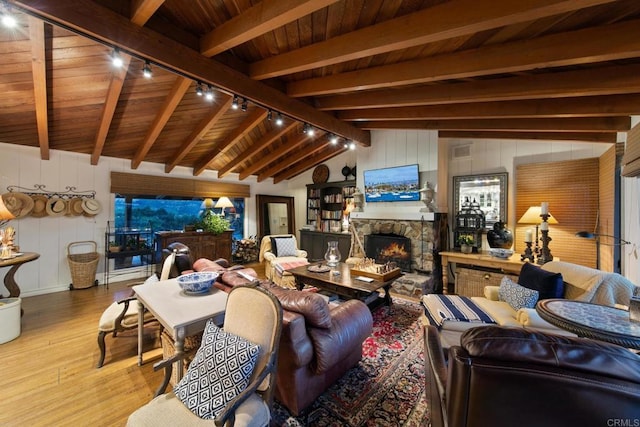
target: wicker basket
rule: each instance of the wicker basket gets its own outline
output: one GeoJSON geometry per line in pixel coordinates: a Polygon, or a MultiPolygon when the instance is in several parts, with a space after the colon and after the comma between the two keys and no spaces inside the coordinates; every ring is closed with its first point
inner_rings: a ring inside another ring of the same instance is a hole
{"type": "Polygon", "coordinates": [[[97,252],[97,243],[94,241],[80,241],[70,243],[67,247],[67,255],[72,279],[71,288],[74,289],[82,289],[97,285],[96,274],[99,259],[99,255],[97,252]],[[84,253],[71,253],[73,246],[86,246],[89,245],[93,247],[93,251],[84,253]]]}
{"type": "MultiPolygon", "coordinates": [[[[200,346],[202,335],[193,335],[185,338],[184,349],[186,356],[183,360],[183,376],[185,376],[189,365],[194,358],[197,351],[200,346]]],[[[173,339],[165,329],[161,335],[161,340],[163,352],[163,359],[167,359],[171,357],[175,354],[175,345],[173,339]]],[[[173,387],[177,384],[177,373],[174,365],[170,382],[173,387]]]]}
{"type": "Polygon", "coordinates": [[[455,293],[459,295],[471,297],[476,296],[484,296],[484,286],[499,286],[502,278],[506,276],[517,282],[519,276],[509,275],[499,272],[495,272],[471,269],[467,268],[457,268],[455,275],[455,293]]]}

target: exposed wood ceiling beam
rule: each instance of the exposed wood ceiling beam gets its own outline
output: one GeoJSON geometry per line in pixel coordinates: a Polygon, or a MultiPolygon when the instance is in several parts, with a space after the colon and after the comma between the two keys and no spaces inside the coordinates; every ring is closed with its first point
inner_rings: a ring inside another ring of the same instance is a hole
{"type": "Polygon", "coordinates": [[[316,104],[318,108],[331,110],[386,107],[496,101],[547,98],[556,98],[601,95],[640,93],[640,64],[636,64],[548,74],[541,74],[458,83],[396,89],[366,91],[349,95],[337,95],[318,98],[316,104]]]}
{"type": "Polygon", "coordinates": [[[512,130],[546,132],[611,132],[615,133],[630,130],[631,120],[629,116],[623,117],[586,118],[518,119],[461,119],[417,121],[378,121],[359,123],[364,129],[420,129],[443,130],[512,130]]]}
{"type": "Polygon", "coordinates": [[[144,159],[155,142],[166,124],[177,107],[192,82],[191,80],[178,75],[170,92],[166,97],[162,106],[158,112],[144,139],[138,148],[131,162],[131,168],[136,169],[144,159]]]}
{"type": "Polygon", "coordinates": [[[218,178],[222,178],[228,174],[241,163],[257,153],[283,136],[297,127],[298,123],[293,121],[288,124],[275,128],[265,135],[259,140],[245,150],[218,170],[218,178]]]}
{"type": "Polygon", "coordinates": [[[200,52],[206,56],[213,56],[239,45],[314,12],[338,1],[339,0],[265,0],[251,7],[241,14],[225,22],[209,33],[202,37],[200,44],[200,52]]]}
{"type": "Polygon", "coordinates": [[[312,167],[317,165],[328,159],[337,155],[346,150],[344,147],[334,146],[328,141],[327,141],[313,151],[326,150],[314,156],[305,153],[305,155],[299,156],[299,160],[304,159],[296,164],[291,163],[287,169],[274,177],[273,181],[275,185],[280,182],[291,178],[307,170],[312,167]]]}
{"type": "Polygon", "coordinates": [[[205,158],[198,162],[194,168],[193,175],[196,176],[202,173],[207,168],[210,163],[223,153],[226,148],[239,141],[266,118],[268,112],[261,108],[257,108],[244,120],[222,141],[218,143],[211,149],[209,154],[205,158]]]}
{"type": "Polygon", "coordinates": [[[94,142],[94,146],[91,158],[91,165],[97,165],[105,144],[109,129],[111,125],[115,111],[126,77],[131,58],[129,55],[122,54],[123,65],[119,69],[113,70],[111,78],[102,111],[94,142]]]}
{"type": "Polygon", "coordinates": [[[495,28],[576,10],[595,5],[611,2],[613,0],[532,0],[524,2],[509,0],[499,0],[479,2],[472,0],[453,0],[420,11],[371,26],[253,63],[250,67],[250,76],[255,79],[265,79],[307,70],[434,42],[467,35],[495,28]]]}
{"type": "Polygon", "coordinates": [[[578,133],[564,132],[557,133],[553,132],[516,132],[474,131],[439,131],[438,136],[442,138],[475,139],[502,139],[525,140],[565,140],[587,142],[617,143],[617,135],[614,133],[592,133],[582,132],[578,133]]]}
{"type": "Polygon", "coordinates": [[[29,16],[29,33],[31,44],[31,65],[34,90],[34,95],[38,141],[40,149],[40,156],[42,160],[49,160],[50,156],[49,143],[48,118],[48,107],[47,84],[44,27],[46,24],[35,18],[29,16]]]}
{"type": "MultiPolygon", "coordinates": [[[[63,2],[43,2],[39,0],[9,0],[12,4],[44,19],[91,36],[113,45],[197,80],[215,85],[222,89],[245,97],[250,100],[303,122],[307,122],[320,129],[331,132],[364,146],[370,146],[370,134],[320,111],[305,103],[298,101],[267,85],[253,80],[241,73],[210,58],[205,57],[182,44],[147,28],[137,26],[116,13],[89,0],[67,0],[63,2]]],[[[577,3],[582,3],[588,0],[581,0],[577,3]]]]}
{"type": "Polygon", "coordinates": [[[593,117],[635,115],[640,115],[640,94],[622,95],[594,96],[556,99],[544,99],[453,104],[387,108],[379,108],[340,111],[337,115],[339,119],[352,121],[401,120],[471,119],[482,118],[528,118],[593,117]]]}
{"type": "Polygon", "coordinates": [[[220,94],[222,102],[210,111],[207,115],[183,142],[176,152],[171,157],[171,161],[165,165],[165,173],[171,172],[197,144],[206,134],[226,113],[229,109],[232,103],[232,97],[228,95],[220,94]]]}
{"type": "MultiPolygon", "coordinates": [[[[280,150],[284,148],[281,147],[277,148],[271,153],[263,157],[247,167],[239,173],[239,180],[244,180],[254,173],[259,171],[264,168],[280,156],[280,150]]],[[[285,145],[294,144],[297,146],[306,141],[310,138],[307,134],[300,134],[290,139],[292,140],[286,142],[285,145]]],[[[291,158],[288,162],[292,163],[291,158]]]]}
{"type": "MultiPolygon", "coordinates": [[[[268,178],[289,167],[295,160],[292,161],[291,157],[284,158],[287,154],[296,149],[307,141],[306,135],[299,135],[298,138],[288,142],[272,152],[266,158],[261,160],[261,162],[268,157],[268,161],[263,163],[270,166],[266,169],[260,171],[257,178],[257,182],[261,182],[268,178]]],[[[310,155],[314,152],[314,148],[318,149],[323,146],[321,142],[320,144],[310,150],[303,150],[305,155],[310,155]]],[[[259,169],[262,169],[262,165],[259,169]]]]}
{"type": "Polygon", "coordinates": [[[156,11],[164,2],[164,0],[131,0],[131,22],[137,25],[142,26],[147,22],[156,11]]]}
{"type": "Polygon", "coordinates": [[[475,49],[447,54],[328,76],[292,82],[287,85],[287,94],[294,97],[318,95],[398,86],[503,73],[509,73],[544,68],[565,66],[636,57],[640,56],[640,19],[611,25],[545,36],[536,39],[519,41],[498,45],[490,45],[475,49]]]}

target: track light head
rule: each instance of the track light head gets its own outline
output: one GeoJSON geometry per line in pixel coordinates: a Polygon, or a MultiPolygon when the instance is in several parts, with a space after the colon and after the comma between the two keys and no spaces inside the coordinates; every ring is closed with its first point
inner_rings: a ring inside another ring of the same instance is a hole
{"type": "Polygon", "coordinates": [[[11,14],[8,12],[4,12],[1,17],[1,21],[4,26],[8,28],[15,28],[17,25],[17,21],[15,17],[11,14]]]}
{"type": "Polygon", "coordinates": [[[329,140],[332,145],[337,145],[338,141],[338,136],[334,134],[332,134],[329,136],[329,140]]]}
{"type": "Polygon", "coordinates": [[[241,106],[241,111],[246,112],[248,108],[248,102],[246,98],[243,98],[243,100],[241,106]]]}
{"type": "Polygon", "coordinates": [[[267,115],[267,119],[268,121],[272,121],[273,115],[273,113],[271,109],[269,109],[267,115]]]}
{"type": "Polygon", "coordinates": [[[196,88],[195,88],[197,96],[202,96],[204,95],[203,86],[202,88],[202,83],[198,81],[196,84],[196,88]]]}
{"type": "Polygon", "coordinates": [[[123,61],[118,48],[114,48],[114,49],[111,56],[112,61],[112,65],[117,68],[119,68],[123,66],[123,61]]]}
{"type": "Polygon", "coordinates": [[[231,107],[232,109],[237,110],[239,107],[239,99],[238,95],[234,95],[231,107]]]}
{"type": "Polygon", "coordinates": [[[275,122],[277,126],[282,126],[284,122],[283,119],[282,115],[279,112],[277,116],[275,122]]]}
{"type": "Polygon", "coordinates": [[[144,77],[148,79],[152,77],[152,73],[151,66],[149,61],[145,61],[145,63],[142,70],[143,74],[144,77]]]}
{"type": "Polygon", "coordinates": [[[356,146],[356,145],[352,140],[350,143],[349,141],[348,148],[350,150],[355,150],[356,146]]]}
{"type": "Polygon", "coordinates": [[[212,86],[208,85],[205,94],[205,98],[210,101],[211,101],[214,99],[214,95],[212,86]]]}

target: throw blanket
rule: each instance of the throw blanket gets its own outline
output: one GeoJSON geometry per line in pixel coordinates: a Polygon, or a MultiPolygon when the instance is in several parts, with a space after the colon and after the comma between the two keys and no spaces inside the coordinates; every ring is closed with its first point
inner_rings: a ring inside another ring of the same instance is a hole
{"type": "Polygon", "coordinates": [[[278,276],[282,277],[284,273],[286,270],[295,268],[304,265],[308,264],[308,261],[305,259],[301,260],[297,260],[286,262],[281,262],[277,264],[276,263],[275,270],[278,275],[278,276]]]}
{"type": "Polygon", "coordinates": [[[492,317],[485,311],[474,303],[470,298],[456,295],[447,295],[429,294],[422,297],[422,302],[425,309],[425,315],[428,317],[432,324],[440,328],[445,321],[473,322],[491,324],[496,323],[492,317]]]}

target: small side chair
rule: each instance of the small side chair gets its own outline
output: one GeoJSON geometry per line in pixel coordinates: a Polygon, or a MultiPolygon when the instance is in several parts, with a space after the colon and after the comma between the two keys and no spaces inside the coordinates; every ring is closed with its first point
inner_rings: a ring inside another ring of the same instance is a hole
{"type": "MultiPolygon", "coordinates": [[[[138,305],[134,294],[129,297],[113,302],[103,313],[99,321],[97,342],[100,350],[100,357],[97,366],[99,368],[103,367],[106,352],[105,339],[106,335],[110,333],[115,338],[119,332],[132,329],[137,328],[138,324],[138,305]]],[[[175,261],[176,253],[174,252],[165,258],[159,280],[168,280],[171,269],[175,261]]],[[[144,324],[156,320],[150,312],[144,312],[144,324]]]]}

